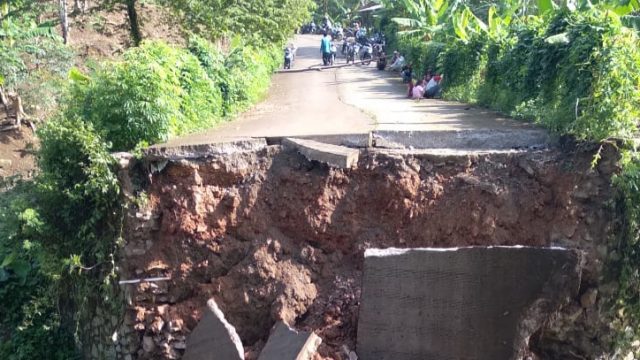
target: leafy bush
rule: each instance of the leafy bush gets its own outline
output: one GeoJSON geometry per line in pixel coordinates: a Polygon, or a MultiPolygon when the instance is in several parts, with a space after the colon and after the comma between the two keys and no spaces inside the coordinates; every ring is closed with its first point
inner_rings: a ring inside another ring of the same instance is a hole
{"type": "Polygon", "coordinates": [[[182,18],[184,26],[193,32],[205,37],[210,40],[225,37],[241,36],[251,44],[260,47],[267,47],[271,44],[279,45],[285,42],[300,25],[310,18],[315,5],[312,0],[272,0],[250,1],[214,0],[161,0],[161,3],[168,5],[182,18]]]}
{"type": "Polygon", "coordinates": [[[609,12],[592,9],[587,11],[575,12],[561,11],[546,22],[534,17],[527,22],[515,22],[509,29],[509,34],[502,39],[475,35],[468,41],[453,40],[442,46],[434,42],[412,41],[400,41],[401,50],[409,55],[410,61],[419,62],[421,68],[432,67],[433,59],[438,58],[437,68],[444,73],[443,94],[445,98],[481,104],[517,117],[534,121],[559,134],[572,134],[581,139],[600,140],[612,137],[630,138],[636,133],[640,112],[640,45],[637,33],[625,27],[609,12]],[[435,55],[433,49],[437,49],[439,54],[435,55]]]}
{"type": "Polygon", "coordinates": [[[225,62],[225,65],[229,72],[229,99],[232,104],[236,104],[241,109],[259,100],[265,95],[270,83],[270,74],[276,69],[279,64],[280,54],[280,49],[272,48],[259,49],[239,43],[230,52],[225,62]]]}
{"type": "Polygon", "coordinates": [[[94,125],[104,138],[111,142],[114,150],[130,150],[141,142],[154,143],[165,140],[169,137],[209,127],[219,121],[222,115],[222,95],[219,87],[209,77],[196,57],[185,51],[171,47],[161,42],[149,42],[126,52],[123,61],[108,63],[89,77],[77,74],[72,77],[73,83],[72,95],[67,104],[66,116],[70,118],[79,117],[94,125]]]}
{"type": "Polygon", "coordinates": [[[89,311],[86,307],[102,298],[113,284],[108,280],[115,275],[112,263],[117,246],[122,218],[121,206],[118,198],[119,186],[115,175],[111,169],[115,161],[107,150],[107,145],[93,129],[91,125],[78,120],[57,119],[47,122],[38,132],[41,144],[37,160],[41,171],[33,181],[5,190],[0,199],[0,298],[6,311],[0,312],[0,359],[30,359],[34,358],[63,359],[79,358],[74,341],[78,314],[89,311]]]}

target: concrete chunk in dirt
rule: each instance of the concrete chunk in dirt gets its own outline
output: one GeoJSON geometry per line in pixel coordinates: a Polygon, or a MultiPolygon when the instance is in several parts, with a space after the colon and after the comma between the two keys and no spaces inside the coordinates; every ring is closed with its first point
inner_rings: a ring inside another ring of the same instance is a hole
{"type": "Polygon", "coordinates": [[[546,322],[551,315],[577,295],[581,276],[581,255],[580,251],[556,248],[504,247],[471,247],[448,249],[370,249],[365,252],[363,283],[357,335],[357,352],[361,360],[377,360],[398,359],[407,360],[430,359],[448,360],[461,359],[487,360],[524,358],[528,352],[528,338],[546,322]]]}
{"type": "Polygon", "coordinates": [[[309,140],[293,138],[285,138],[283,141],[283,145],[295,148],[299,152],[311,161],[318,161],[337,168],[350,168],[356,166],[359,158],[359,150],[346,147],[318,142],[313,140],[309,140]]]}
{"type": "Polygon", "coordinates": [[[226,320],[224,315],[217,305],[214,299],[210,299],[205,308],[203,317],[187,339],[186,351],[184,355],[183,359],[188,360],[244,360],[244,350],[240,339],[234,327],[226,320]]]}
{"type": "Polygon", "coordinates": [[[308,332],[296,331],[283,322],[279,321],[275,326],[264,348],[261,352],[258,360],[311,360],[322,340],[312,332],[308,332]]]}

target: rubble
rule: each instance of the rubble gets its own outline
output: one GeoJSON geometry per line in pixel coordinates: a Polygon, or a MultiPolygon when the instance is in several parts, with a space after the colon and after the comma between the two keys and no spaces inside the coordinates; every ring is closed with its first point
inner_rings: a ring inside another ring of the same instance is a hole
{"type": "Polygon", "coordinates": [[[285,322],[280,321],[274,327],[265,346],[260,353],[258,360],[311,360],[322,340],[312,332],[297,331],[288,326],[285,322]]]}

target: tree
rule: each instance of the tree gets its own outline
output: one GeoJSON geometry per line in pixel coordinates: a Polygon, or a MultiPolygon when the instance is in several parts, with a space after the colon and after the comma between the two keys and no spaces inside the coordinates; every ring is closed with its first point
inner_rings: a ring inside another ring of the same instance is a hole
{"type": "Polygon", "coordinates": [[[63,39],[64,44],[68,44],[68,35],[69,29],[68,25],[67,6],[67,0],[58,0],[59,2],[59,14],[63,39]]]}
{"type": "Polygon", "coordinates": [[[197,34],[210,40],[236,35],[240,35],[252,42],[262,44],[266,42],[273,43],[283,43],[304,21],[308,20],[315,6],[313,0],[265,0],[261,1],[251,0],[160,0],[165,4],[174,9],[183,20],[185,27],[197,34]]]}
{"type": "Polygon", "coordinates": [[[133,41],[136,46],[140,45],[142,38],[138,16],[136,8],[136,0],[125,0],[130,27],[130,30],[133,41]]]}

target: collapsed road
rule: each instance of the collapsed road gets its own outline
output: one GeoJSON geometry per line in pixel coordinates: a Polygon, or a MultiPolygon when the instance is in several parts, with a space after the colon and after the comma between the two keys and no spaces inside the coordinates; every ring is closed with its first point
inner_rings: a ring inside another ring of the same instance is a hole
{"type": "MultiPolygon", "coordinates": [[[[137,280],[120,286],[124,311],[115,318],[106,310],[83,330],[99,341],[84,352],[92,358],[114,356],[124,359],[206,359],[226,352],[227,358],[273,359],[276,352],[289,359],[525,359],[587,359],[604,351],[609,318],[600,312],[603,301],[615,293],[615,284],[604,282],[604,264],[616,246],[608,236],[614,221],[607,202],[612,198],[611,179],[618,170],[615,146],[596,147],[550,138],[544,131],[459,104],[430,101],[417,103],[399,99],[402,85],[389,75],[374,77],[372,68],[352,68],[303,74],[317,80],[321,99],[330,99],[338,125],[326,131],[322,116],[312,104],[298,116],[285,117],[305,106],[287,98],[271,97],[235,124],[149,148],[140,160],[121,153],[119,178],[131,204],[126,219],[124,245],[119,266],[119,278],[137,280]],[[595,168],[592,161],[597,152],[602,157],[595,168]]],[[[274,86],[297,100],[295,81],[279,73],[274,86]]],[[[312,61],[312,37],[303,38],[309,45],[307,61],[312,61]]]]}

